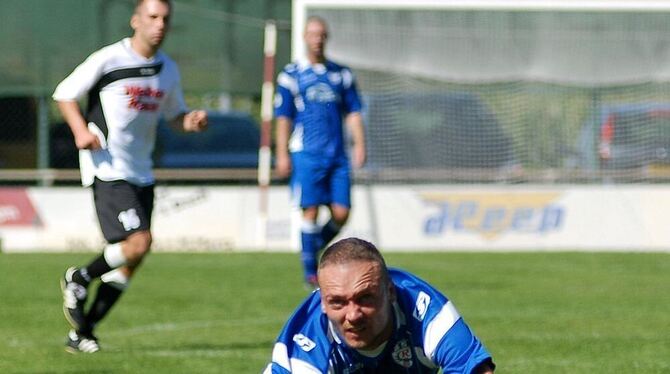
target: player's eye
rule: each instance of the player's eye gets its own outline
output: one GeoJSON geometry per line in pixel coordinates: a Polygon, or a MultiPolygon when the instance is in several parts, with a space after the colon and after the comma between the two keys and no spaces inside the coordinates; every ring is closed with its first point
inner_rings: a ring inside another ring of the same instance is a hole
{"type": "Polygon", "coordinates": [[[329,299],[328,304],[331,309],[335,309],[335,310],[343,308],[345,304],[343,300],[333,299],[335,300],[330,300],[329,299]]]}
{"type": "Polygon", "coordinates": [[[360,305],[369,306],[374,304],[376,300],[374,295],[372,294],[363,294],[365,295],[361,295],[358,299],[358,302],[360,305]]]}

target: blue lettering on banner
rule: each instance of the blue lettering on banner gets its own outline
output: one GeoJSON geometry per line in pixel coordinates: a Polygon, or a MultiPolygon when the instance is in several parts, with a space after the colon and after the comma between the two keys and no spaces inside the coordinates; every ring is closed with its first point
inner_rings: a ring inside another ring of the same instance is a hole
{"type": "Polygon", "coordinates": [[[476,200],[443,201],[439,203],[437,213],[427,217],[424,223],[424,234],[431,236],[437,236],[447,232],[478,233],[488,237],[492,237],[503,232],[529,233],[527,234],[537,233],[542,234],[559,230],[563,225],[565,218],[565,211],[563,207],[552,203],[526,205],[517,203],[508,205],[485,204],[476,200]]]}

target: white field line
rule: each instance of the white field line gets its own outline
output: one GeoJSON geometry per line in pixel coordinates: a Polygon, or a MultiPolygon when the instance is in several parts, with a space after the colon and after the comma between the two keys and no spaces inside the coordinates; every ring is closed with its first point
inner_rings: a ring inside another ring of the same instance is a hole
{"type": "Polygon", "coordinates": [[[265,352],[251,353],[247,351],[243,352],[240,352],[236,350],[226,349],[192,349],[188,350],[180,349],[170,350],[148,351],[144,353],[147,355],[162,357],[182,357],[186,358],[201,357],[226,357],[265,358],[269,361],[271,358],[271,347],[265,352]]]}
{"type": "MultiPolygon", "coordinates": [[[[248,318],[246,319],[206,320],[177,322],[159,323],[137,326],[125,329],[114,329],[109,331],[105,331],[100,337],[105,349],[114,349],[114,345],[107,344],[107,337],[131,336],[139,336],[149,334],[154,334],[163,332],[180,331],[198,329],[206,329],[220,327],[259,326],[273,324],[280,324],[284,321],[275,317],[274,319],[268,318],[261,319],[255,318],[248,318]]],[[[44,340],[37,338],[12,337],[8,339],[0,338],[0,347],[5,346],[14,349],[22,349],[38,347],[44,345],[44,340]]],[[[51,344],[64,344],[67,328],[64,328],[62,336],[50,338],[51,344]]],[[[275,333],[279,334],[279,328],[275,333]]]]}
{"type": "Polygon", "coordinates": [[[262,319],[254,318],[246,319],[205,320],[195,321],[172,322],[160,323],[132,327],[127,329],[116,329],[105,333],[104,336],[118,336],[141,335],[148,333],[164,332],[169,331],[177,331],[197,329],[203,329],[215,327],[219,327],[232,326],[237,327],[241,325],[250,326],[266,325],[267,324],[280,323],[283,321],[274,317],[273,319],[267,318],[262,319]]]}

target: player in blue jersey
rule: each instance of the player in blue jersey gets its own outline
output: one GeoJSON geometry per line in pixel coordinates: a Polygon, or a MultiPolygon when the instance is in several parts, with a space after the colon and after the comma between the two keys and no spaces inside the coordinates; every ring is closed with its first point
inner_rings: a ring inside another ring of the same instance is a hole
{"type": "Polygon", "coordinates": [[[301,257],[307,284],[316,285],[316,269],[318,252],[334,238],[348,219],[351,205],[350,198],[350,163],[346,150],[343,123],[348,126],[353,142],[352,162],[355,167],[364,166],[366,155],[361,106],[352,72],[346,67],[325,58],[324,49],[328,34],[326,22],[319,17],[309,17],[303,34],[306,46],[307,58],[287,65],[278,76],[275,99],[276,135],[276,171],[280,177],[292,176],[290,182],[293,202],[302,209],[301,238],[301,257]],[[329,206],[330,220],[322,227],[317,224],[318,210],[321,205],[329,206]]]}
{"type": "Polygon", "coordinates": [[[283,328],[273,349],[272,360],[263,374],[306,373],[385,373],[436,373],[441,369],[443,373],[493,373],[495,367],[490,354],[464,321],[450,300],[426,282],[407,272],[386,267],[383,257],[373,244],[357,238],[339,240],[326,249],[319,263],[318,274],[319,289],[312,293],[293,314],[283,328]]]}

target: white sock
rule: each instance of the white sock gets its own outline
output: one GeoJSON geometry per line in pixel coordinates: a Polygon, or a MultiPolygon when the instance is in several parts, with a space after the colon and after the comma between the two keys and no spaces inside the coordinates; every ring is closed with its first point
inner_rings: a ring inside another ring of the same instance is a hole
{"type": "Polygon", "coordinates": [[[121,243],[116,243],[114,244],[110,244],[105,247],[103,253],[105,260],[109,266],[113,269],[115,269],[121,266],[126,265],[127,261],[122,251],[121,243]]]}
{"type": "Polygon", "coordinates": [[[113,287],[123,291],[128,287],[129,283],[129,278],[118,268],[106,273],[101,276],[101,281],[108,284],[113,287]]]}

